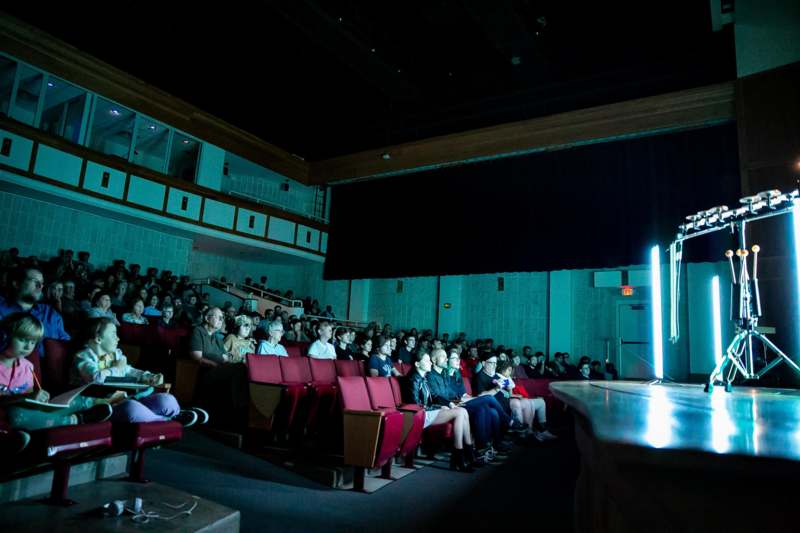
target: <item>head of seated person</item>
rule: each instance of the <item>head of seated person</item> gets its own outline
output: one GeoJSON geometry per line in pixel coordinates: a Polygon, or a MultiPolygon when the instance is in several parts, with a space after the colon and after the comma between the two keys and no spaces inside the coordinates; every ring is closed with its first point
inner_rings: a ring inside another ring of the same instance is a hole
{"type": "Polygon", "coordinates": [[[102,314],[106,313],[110,310],[111,304],[111,298],[110,294],[102,290],[99,290],[93,294],[92,299],[92,308],[102,313],[102,314]]]}
{"type": "Polygon", "coordinates": [[[159,298],[156,294],[152,294],[147,301],[148,305],[144,309],[144,316],[161,316],[161,311],[159,308],[159,298]]]}
{"type": "Polygon", "coordinates": [[[11,274],[10,280],[11,286],[11,300],[17,304],[22,311],[28,311],[43,299],[44,277],[41,271],[35,268],[25,267],[18,267],[11,274]]]}
{"type": "Polygon", "coordinates": [[[162,314],[159,323],[159,325],[167,327],[172,327],[174,324],[174,308],[172,304],[165,304],[162,308],[162,314]]]}
{"type": "Polygon", "coordinates": [[[0,397],[4,396],[35,393],[33,375],[33,364],[24,359],[31,354],[44,334],[44,326],[38,319],[27,313],[21,312],[8,315],[0,323],[0,397]]]}
{"type": "Polygon", "coordinates": [[[134,298],[129,312],[124,314],[122,318],[123,322],[134,324],[148,324],[147,318],[143,314],[145,306],[144,305],[144,301],[140,298],[134,298]]]}

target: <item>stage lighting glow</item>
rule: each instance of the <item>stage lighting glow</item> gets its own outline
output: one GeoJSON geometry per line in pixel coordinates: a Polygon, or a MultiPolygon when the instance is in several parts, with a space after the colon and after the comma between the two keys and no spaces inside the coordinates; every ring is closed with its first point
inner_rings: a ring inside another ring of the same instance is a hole
{"type": "Polygon", "coordinates": [[[800,199],[796,198],[793,201],[793,214],[792,212],[793,226],[794,252],[795,258],[795,274],[797,278],[796,286],[795,290],[797,291],[798,302],[800,302],[800,199]]]}
{"type": "Polygon", "coordinates": [[[719,363],[723,356],[722,347],[721,317],[720,308],[720,299],[719,276],[714,276],[711,283],[712,299],[713,334],[715,364],[719,363]]]}
{"type": "Polygon", "coordinates": [[[661,287],[660,256],[660,251],[659,246],[655,245],[650,252],[651,274],[652,304],[653,340],[653,351],[654,369],[655,379],[663,379],[663,355],[662,322],[661,287]]]}

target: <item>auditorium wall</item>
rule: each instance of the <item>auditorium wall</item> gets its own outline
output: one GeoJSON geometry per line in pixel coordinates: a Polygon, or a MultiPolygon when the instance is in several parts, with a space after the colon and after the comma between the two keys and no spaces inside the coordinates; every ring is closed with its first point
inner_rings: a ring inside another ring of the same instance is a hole
{"type": "Polygon", "coordinates": [[[129,263],[139,263],[144,268],[155,266],[181,274],[188,272],[192,240],[136,225],[114,220],[107,217],[6,192],[0,191],[0,248],[18,247],[22,256],[34,255],[42,259],[47,259],[57,254],[59,249],[85,250],[91,252],[91,262],[98,267],[108,265],[115,259],[124,259],[129,263]]]}

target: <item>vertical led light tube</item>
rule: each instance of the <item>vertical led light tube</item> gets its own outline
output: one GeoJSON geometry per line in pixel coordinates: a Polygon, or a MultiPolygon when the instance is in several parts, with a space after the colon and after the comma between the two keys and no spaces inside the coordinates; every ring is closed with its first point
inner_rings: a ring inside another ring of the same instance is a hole
{"type": "Polygon", "coordinates": [[[714,276],[711,282],[713,338],[713,348],[715,365],[719,364],[719,363],[723,357],[722,346],[720,301],[719,276],[714,276]]]}
{"type": "MultiPolygon", "coordinates": [[[[795,290],[797,294],[798,302],[798,306],[800,306],[800,199],[796,198],[793,201],[793,212],[792,216],[793,220],[793,234],[794,246],[795,264],[794,264],[796,279],[797,277],[795,290]]],[[[798,314],[798,319],[800,319],[800,314],[798,314]]]]}
{"type": "Polygon", "coordinates": [[[659,380],[663,378],[663,358],[662,319],[660,250],[658,245],[652,247],[650,254],[651,272],[652,306],[653,338],[653,350],[654,370],[655,378],[659,380]]]}

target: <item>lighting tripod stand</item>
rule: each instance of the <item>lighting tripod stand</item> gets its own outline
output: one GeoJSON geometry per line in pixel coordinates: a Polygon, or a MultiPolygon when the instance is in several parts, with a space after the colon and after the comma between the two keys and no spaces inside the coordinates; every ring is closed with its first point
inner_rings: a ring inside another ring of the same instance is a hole
{"type": "Polygon", "coordinates": [[[736,322],[736,334],[710,375],[705,388],[705,392],[711,392],[717,381],[724,382],[725,390],[729,392],[738,372],[746,379],[759,379],[777,365],[784,361],[800,374],[800,367],[763,334],[758,331],[758,321],[762,314],[758,278],[758,255],[761,248],[757,245],[752,246],[753,264],[751,277],[748,262],[749,253],[746,241],[746,219],[733,224],[739,234],[739,247],[734,254],[739,258],[738,272],[733,260],[734,253],[731,249],[724,252],[730,266],[732,292],[738,292],[738,309],[733,307],[735,303],[731,302],[731,318],[736,322]],[[761,369],[756,372],[753,340],[760,341],[763,345],[777,356],[761,369]],[[730,365],[726,376],[725,371],[729,363],[730,365]]]}
{"type": "Polygon", "coordinates": [[[678,312],[680,300],[680,274],[684,243],[691,239],[729,228],[732,233],[738,233],[738,251],[727,250],[726,255],[731,268],[731,287],[738,295],[738,308],[732,305],[731,318],[736,324],[736,335],[718,361],[705,386],[706,392],[710,392],[718,382],[722,382],[729,392],[738,373],[746,379],[758,379],[782,362],[788,363],[796,372],[800,373],[800,367],[763,334],[758,331],[758,321],[761,316],[761,305],[758,281],[758,254],[761,248],[756,245],[751,248],[753,257],[752,278],[748,266],[749,251],[747,245],[746,234],[747,224],[759,220],[787,214],[794,214],[796,228],[800,228],[800,192],[796,189],[787,193],[776,190],[770,190],[740,199],[740,207],[731,209],[723,205],[687,216],[688,222],[679,225],[677,237],[670,245],[670,341],[675,344],[680,336],[680,322],[678,312]],[[757,372],[755,367],[754,339],[777,356],[757,372]],[[738,274],[734,261],[734,254],[738,257],[738,274]]]}

